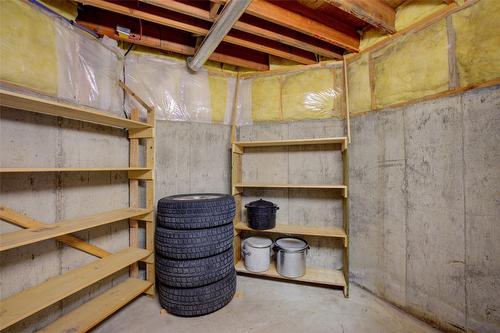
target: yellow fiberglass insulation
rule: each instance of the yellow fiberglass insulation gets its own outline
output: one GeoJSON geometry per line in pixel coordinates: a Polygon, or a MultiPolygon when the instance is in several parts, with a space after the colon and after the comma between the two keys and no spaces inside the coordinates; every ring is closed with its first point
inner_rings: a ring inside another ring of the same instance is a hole
{"type": "Polygon", "coordinates": [[[53,95],[57,94],[57,85],[58,79],[55,34],[52,20],[44,14],[36,10],[28,4],[20,1],[0,1],[0,33],[1,37],[0,44],[0,79],[7,82],[20,85],[53,95]]]}
{"type": "Polygon", "coordinates": [[[333,101],[333,117],[344,118],[346,115],[345,90],[344,71],[343,66],[339,67],[333,68],[334,85],[334,89],[338,94],[333,101]]]}
{"type": "Polygon", "coordinates": [[[362,36],[360,42],[360,49],[363,50],[387,38],[389,36],[388,35],[381,32],[374,28],[367,28],[362,34],[362,36]]]}
{"type": "MultiPolygon", "coordinates": [[[[282,102],[283,120],[318,119],[331,118],[333,114],[334,99],[341,98],[341,92],[336,91],[333,86],[333,71],[330,69],[318,69],[314,70],[310,70],[295,74],[288,74],[283,76],[282,95],[282,102]]],[[[337,110],[338,115],[342,110],[337,110]]]]}
{"type": "Polygon", "coordinates": [[[444,8],[448,5],[442,0],[415,0],[404,3],[397,8],[395,24],[396,30],[399,31],[444,8]]]}
{"type": "Polygon", "coordinates": [[[208,79],[210,91],[210,97],[212,112],[212,123],[223,123],[225,118],[226,107],[227,93],[227,79],[223,77],[209,75],[208,79]]]}
{"type": "Polygon", "coordinates": [[[440,21],[425,29],[408,35],[392,43],[373,54],[375,81],[375,96],[377,109],[400,102],[411,100],[448,90],[448,42],[446,24],[445,19],[440,21]]]}
{"type": "Polygon", "coordinates": [[[368,59],[369,55],[368,53],[362,53],[360,58],[357,59],[348,65],[349,102],[350,113],[354,114],[364,112],[371,110],[371,94],[368,59]]]}
{"type": "Polygon", "coordinates": [[[272,76],[268,77],[263,77],[252,79],[252,117],[253,121],[271,121],[282,120],[283,118],[281,111],[281,85],[279,76],[272,76]]]}
{"type": "Polygon", "coordinates": [[[460,81],[460,86],[464,87],[473,84],[500,78],[500,1],[496,0],[482,0],[476,4],[453,15],[452,17],[453,27],[456,33],[456,48],[457,62],[460,81]]]}

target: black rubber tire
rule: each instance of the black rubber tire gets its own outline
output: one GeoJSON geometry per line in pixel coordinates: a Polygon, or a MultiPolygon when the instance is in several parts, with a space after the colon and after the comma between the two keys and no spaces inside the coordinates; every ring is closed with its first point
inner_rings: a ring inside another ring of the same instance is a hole
{"type": "Polygon", "coordinates": [[[159,297],[159,301],[162,307],[172,314],[186,317],[201,316],[211,313],[220,309],[229,303],[235,294],[236,288],[236,275],[234,267],[229,274],[221,280],[208,285],[195,288],[175,288],[166,286],[162,284],[158,284],[159,297]]]}
{"type": "Polygon", "coordinates": [[[236,210],[235,201],[231,195],[212,193],[198,193],[196,194],[188,194],[176,195],[163,198],[158,201],[157,210],[157,225],[171,229],[182,229],[180,230],[209,228],[231,223],[234,218],[236,210]],[[201,196],[201,198],[195,199],[183,199],[181,198],[201,196]],[[210,198],[202,198],[208,196],[210,198]]]}
{"type": "Polygon", "coordinates": [[[156,273],[159,283],[172,287],[192,288],[210,284],[222,279],[230,273],[234,266],[233,253],[233,249],[231,249],[216,255],[200,259],[184,260],[170,259],[159,256],[155,256],[156,273]]]}
{"type": "Polygon", "coordinates": [[[217,227],[205,229],[183,230],[172,230],[156,226],[155,239],[155,249],[157,254],[166,258],[177,259],[195,259],[209,257],[224,252],[232,247],[234,232],[233,223],[217,227]]]}

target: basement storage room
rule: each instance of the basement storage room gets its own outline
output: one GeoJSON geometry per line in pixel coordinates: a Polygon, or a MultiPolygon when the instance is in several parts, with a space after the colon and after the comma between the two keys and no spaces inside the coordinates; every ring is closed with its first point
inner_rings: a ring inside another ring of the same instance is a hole
{"type": "Polygon", "coordinates": [[[0,331],[7,333],[55,332],[288,333],[500,333],[500,0],[0,0],[0,331]]]}

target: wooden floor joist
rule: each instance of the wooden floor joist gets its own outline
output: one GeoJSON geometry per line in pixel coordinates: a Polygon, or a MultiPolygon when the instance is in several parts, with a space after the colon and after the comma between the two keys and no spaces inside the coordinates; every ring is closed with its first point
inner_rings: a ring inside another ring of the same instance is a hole
{"type": "Polygon", "coordinates": [[[338,8],[362,20],[376,28],[386,33],[392,33],[396,32],[395,25],[395,10],[382,0],[329,0],[325,2],[338,8]]]}
{"type": "Polygon", "coordinates": [[[38,332],[41,333],[56,333],[79,332],[87,332],[115,312],[151,287],[151,282],[134,278],[130,278],[84,304],[66,315],[62,316],[52,323],[38,332]]]}
{"type": "MultiPolygon", "coordinates": [[[[204,36],[208,34],[211,24],[205,21],[176,12],[172,12],[156,7],[145,4],[141,7],[133,7],[136,2],[123,2],[119,3],[109,2],[102,0],[76,0],[80,3],[116,13],[136,18],[163,26],[178,29],[196,35],[204,36]],[[161,15],[156,14],[162,10],[161,15]]],[[[240,31],[231,32],[224,37],[222,41],[232,44],[284,58],[292,60],[302,64],[312,64],[317,62],[313,54],[303,50],[289,47],[277,42],[257,36],[253,36],[240,31]]]]}
{"type": "MultiPolygon", "coordinates": [[[[195,51],[194,46],[179,42],[146,35],[144,35],[139,39],[131,39],[118,36],[114,28],[106,25],[88,21],[78,20],[78,23],[83,26],[94,31],[100,35],[104,35],[115,40],[153,48],[169,52],[173,52],[189,56],[194,55],[195,51]]],[[[226,53],[217,50],[210,55],[209,60],[216,61],[259,71],[269,70],[269,66],[267,57],[260,59],[252,58],[245,55],[244,57],[226,53]]],[[[219,49],[224,45],[220,44],[219,49]]],[[[250,56],[253,52],[249,52],[250,56]]]]}
{"type": "MultiPolygon", "coordinates": [[[[360,40],[356,30],[339,22],[337,25],[339,28],[334,28],[308,18],[301,15],[285,9],[273,3],[263,0],[253,0],[245,12],[257,17],[305,34],[319,39],[329,43],[354,52],[358,52],[360,40]]],[[[228,0],[217,0],[224,3],[228,0]]]]}
{"type": "MultiPolygon", "coordinates": [[[[279,25],[244,14],[234,25],[233,29],[245,32],[254,35],[265,38],[297,48],[327,57],[338,59],[342,58],[341,49],[336,50],[333,45],[325,43],[304,34],[298,33],[293,30],[287,29],[279,25]]],[[[207,10],[194,5],[185,3],[175,0],[139,0],[146,3],[187,15],[210,22],[213,22],[215,18],[211,13],[217,7],[221,6],[222,3],[211,2],[211,9],[207,10]]]]}
{"type": "Polygon", "coordinates": [[[134,248],[128,248],[103,258],[81,267],[70,271],[62,275],[54,277],[41,284],[6,298],[0,301],[0,331],[65,298],[93,284],[130,265],[145,258],[151,254],[151,251],[134,248]]]}

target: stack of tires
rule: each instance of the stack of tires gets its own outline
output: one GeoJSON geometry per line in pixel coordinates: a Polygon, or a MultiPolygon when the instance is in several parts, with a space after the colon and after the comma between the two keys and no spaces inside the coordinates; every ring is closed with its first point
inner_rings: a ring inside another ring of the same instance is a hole
{"type": "Polygon", "coordinates": [[[230,302],[235,292],[236,286],[236,274],[233,261],[233,219],[235,215],[235,205],[234,198],[228,194],[199,194],[177,195],[163,198],[158,202],[157,211],[157,220],[155,236],[155,263],[160,305],[170,313],[181,316],[201,316],[215,311],[223,307],[230,302]]]}

